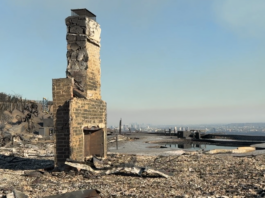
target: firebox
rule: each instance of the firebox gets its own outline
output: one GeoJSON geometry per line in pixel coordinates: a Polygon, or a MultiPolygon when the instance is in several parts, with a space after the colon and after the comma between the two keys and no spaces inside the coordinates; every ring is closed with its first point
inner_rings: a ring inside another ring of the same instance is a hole
{"type": "Polygon", "coordinates": [[[94,127],[90,128],[86,127],[83,129],[84,133],[84,156],[85,158],[91,156],[103,156],[104,154],[104,131],[102,128],[94,127]]]}

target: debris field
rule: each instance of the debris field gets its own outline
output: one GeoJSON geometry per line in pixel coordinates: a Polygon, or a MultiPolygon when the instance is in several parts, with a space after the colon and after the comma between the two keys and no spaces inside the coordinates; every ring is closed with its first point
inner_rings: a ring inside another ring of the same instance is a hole
{"type": "MultiPolygon", "coordinates": [[[[0,190],[0,196],[4,197],[10,194],[15,189],[22,192],[29,197],[36,198],[62,194],[74,191],[90,189],[95,189],[100,192],[100,197],[261,197],[265,196],[265,160],[264,155],[233,156],[228,154],[208,154],[197,152],[186,152],[182,155],[160,156],[142,156],[130,154],[108,154],[107,158],[102,160],[93,158],[82,165],[91,169],[79,168],[75,168],[72,166],[66,165],[60,169],[54,169],[53,157],[48,155],[41,155],[35,152],[35,155],[27,155],[23,152],[24,146],[22,144],[15,149],[5,148],[0,149],[0,177],[1,181],[0,190]],[[143,171],[140,173],[134,170],[152,170],[164,172],[168,177],[153,172],[143,171]]],[[[38,142],[31,142],[31,152],[42,149],[50,149],[50,144],[47,148],[38,142]]],[[[70,162],[77,166],[82,164],[76,162],[70,162]]]]}

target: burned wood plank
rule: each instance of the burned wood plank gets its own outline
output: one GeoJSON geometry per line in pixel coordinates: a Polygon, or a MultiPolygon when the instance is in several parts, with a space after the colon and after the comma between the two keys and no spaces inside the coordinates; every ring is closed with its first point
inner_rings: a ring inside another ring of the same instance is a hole
{"type": "Polygon", "coordinates": [[[84,164],[68,162],[65,162],[65,164],[78,169],[79,170],[87,170],[95,174],[107,175],[121,172],[125,171],[130,173],[139,175],[140,176],[145,172],[148,174],[156,174],[163,177],[168,178],[172,175],[170,175],[168,174],[158,170],[148,168],[132,166],[125,166],[125,165],[118,167],[113,168],[106,171],[104,170],[95,170],[88,165],[84,164]]]}
{"type": "Polygon", "coordinates": [[[171,177],[172,176],[168,174],[158,170],[146,168],[133,166],[134,167],[120,167],[110,170],[106,171],[105,173],[106,175],[111,174],[118,173],[123,171],[141,176],[144,172],[150,175],[154,174],[167,178],[171,177]]]}
{"type": "Polygon", "coordinates": [[[95,170],[88,165],[84,164],[77,163],[67,162],[66,160],[65,164],[78,169],[79,170],[83,169],[81,170],[87,170],[93,173],[98,174],[102,173],[102,171],[99,171],[95,170]]]}

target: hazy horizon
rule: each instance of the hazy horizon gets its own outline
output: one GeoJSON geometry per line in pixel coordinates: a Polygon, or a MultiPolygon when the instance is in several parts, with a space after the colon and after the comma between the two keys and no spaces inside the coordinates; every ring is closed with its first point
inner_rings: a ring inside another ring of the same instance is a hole
{"type": "Polygon", "coordinates": [[[24,98],[39,100],[45,97],[52,101],[52,79],[65,77],[65,71],[67,66],[66,53],[66,31],[65,18],[71,15],[71,9],[86,8],[97,15],[97,21],[102,28],[101,41],[101,89],[102,99],[107,102],[108,125],[117,125],[121,117],[124,122],[152,123],[160,125],[179,124],[187,124],[265,122],[265,92],[263,91],[265,83],[265,56],[265,28],[264,24],[265,14],[265,1],[259,0],[250,2],[246,0],[210,0],[201,1],[193,0],[144,0],[126,1],[118,0],[106,1],[84,0],[45,1],[27,0],[1,0],[0,5],[0,15],[2,19],[2,29],[0,33],[1,49],[0,67],[2,75],[0,79],[0,91],[9,94],[20,94],[24,98]]]}

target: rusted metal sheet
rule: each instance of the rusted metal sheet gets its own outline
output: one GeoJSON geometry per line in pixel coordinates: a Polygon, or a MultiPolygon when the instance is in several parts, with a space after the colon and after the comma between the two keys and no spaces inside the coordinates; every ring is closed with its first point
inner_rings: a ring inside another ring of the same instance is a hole
{"type": "Polygon", "coordinates": [[[84,151],[85,157],[90,155],[90,133],[88,132],[84,132],[84,151]]]}
{"type": "Polygon", "coordinates": [[[104,152],[104,147],[103,143],[104,139],[103,133],[103,129],[96,132],[92,133],[91,132],[90,143],[90,151],[92,155],[101,156],[103,156],[104,152]]]}
{"type": "Polygon", "coordinates": [[[84,129],[84,140],[85,142],[84,147],[84,151],[85,157],[93,155],[94,156],[103,156],[104,154],[104,133],[103,129],[99,128],[97,129],[84,129]]]}
{"type": "Polygon", "coordinates": [[[76,191],[72,192],[59,195],[48,196],[44,198],[99,198],[102,196],[98,195],[101,193],[97,190],[93,189],[89,190],[84,190],[76,191]]]}

